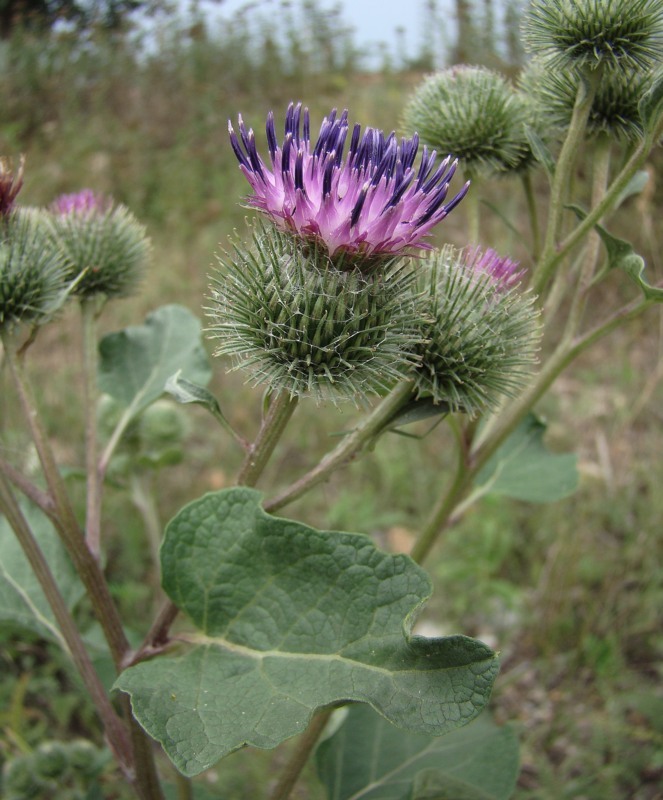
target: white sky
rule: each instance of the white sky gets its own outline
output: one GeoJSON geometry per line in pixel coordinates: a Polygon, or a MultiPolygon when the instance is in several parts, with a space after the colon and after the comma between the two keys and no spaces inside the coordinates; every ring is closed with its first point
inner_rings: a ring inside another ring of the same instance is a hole
{"type": "MultiPolygon", "coordinates": [[[[403,28],[407,55],[412,56],[420,52],[425,32],[430,25],[426,12],[427,4],[426,0],[317,0],[317,4],[320,9],[331,9],[338,5],[342,8],[342,20],[355,30],[355,45],[372,54],[378,54],[377,43],[381,41],[387,44],[391,53],[397,56],[397,41],[396,28],[403,28]]],[[[248,5],[255,5],[261,14],[278,13],[283,0],[225,0],[210,7],[214,16],[230,17],[238,10],[248,5]]],[[[442,46],[444,38],[452,37],[455,25],[452,11],[453,5],[452,0],[437,0],[438,18],[444,13],[446,25],[435,25],[438,46],[442,46]]],[[[294,9],[301,7],[301,0],[292,0],[291,4],[294,9]]]]}

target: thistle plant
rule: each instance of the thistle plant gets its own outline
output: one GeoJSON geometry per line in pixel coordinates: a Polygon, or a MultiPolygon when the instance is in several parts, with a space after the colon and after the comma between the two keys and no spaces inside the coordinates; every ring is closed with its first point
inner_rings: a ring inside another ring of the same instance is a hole
{"type": "MultiPolygon", "coordinates": [[[[229,124],[229,145],[251,190],[245,202],[259,217],[220,254],[205,303],[206,335],[215,348],[214,369],[239,369],[263,389],[261,423],[249,441],[233,427],[228,397],[216,398],[207,388],[212,372],[198,318],[180,305],[164,305],[139,324],[98,339],[95,321],[109,299],[120,299],[135,289],[150,249],[144,230],[127,211],[89,189],[56,199],[48,211],[23,209],[17,202],[23,172],[0,166],[0,324],[7,378],[40,462],[38,481],[0,451],[0,535],[5,546],[0,581],[9,616],[66,651],[89,693],[117,769],[112,776],[142,800],[162,800],[169,759],[177,771],[179,797],[193,797],[192,779],[240,748],[271,748],[300,735],[268,791],[272,800],[285,800],[333,717],[315,758],[328,797],[417,796],[510,797],[518,775],[515,734],[482,716],[498,671],[498,655],[484,643],[460,634],[429,638],[412,631],[433,586],[422,566],[441,535],[490,492],[543,502],[563,497],[578,485],[574,466],[542,482],[551,459],[535,407],[565,368],[614,329],[663,300],[663,286],[650,284],[642,258],[608,230],[611,213],[641,181],[638,171],[663,132],[663,82],[650,68],[661,56],[662,2],[637,0],[627,13],[619,2],[533,0],[523,26],[535,59],[563,69],[551,85],[524,78],[516,89],[495,73],[460,66],[427,79],[408,105],[406,136],[350,125],[348,111],[328,113],[313,145],[309,112],[300,103],[288,106],[281,142],[272,111],[266,117],[267,158],[261,158],[252,129],[229,124]],[[383,551],[366,534],[320,529],[276,514],[395,433],[409,433],[411,423],[431,418],[449,427],[455,460],[407,556],[383,551]],[[25,366],[40,328],[54,324],[54,310],[77,297],[81,311],[86,507],[78,508],[57,459],[25,366]],[[110,464],[129,454],[112,478],[128,490],[158,564],[165,599],[139,646],[133,646],[103,567],[107,550],[103,497],[110,464]],[[165,466],[162,449],[179,448],[187,428],[163,406],[165,394],[181,405],[197,404],[207,411],[242,460],[231,487],[191,499],[164,527],[144,473],[165,466]],[[298,403],[354,402],[357,416],[319,461],[290,480],[284,471],[268,480],[273,450],[296,429],[298,403]],[[451,190],[456,170],[490,179],[522,182],[530,219],[519,264],[501,241],[487,242],[476,183],[451,190]],[[115,675],[112,701],[91,656],[90,635],[72,612],[84,593],[100,628],[115,675]],[[434,247],[459,202],[473,203],[473,223],[464,248],[434,247]],[[607,273],[630,280],[634,297],[625,304],[586,313],[607,273]],[[588,205],[573,194],[581,151],[592,154],[588,205]],[[547,217],[542,234],[530,182],[548,183],[547,217]],[[637,115],[628,116],[616,101],[623,87],[637,88],[637,115]],[[546,134],[530,122],[550,111],[555,123],[546,134]],[[449,773],[445,745],[465,756],[449,773]]],[[[65,773],[76,791],[101,795],[107,756],[70,745],[15,755],[2,770],[17,798],[51,787],[65,773]]]]}

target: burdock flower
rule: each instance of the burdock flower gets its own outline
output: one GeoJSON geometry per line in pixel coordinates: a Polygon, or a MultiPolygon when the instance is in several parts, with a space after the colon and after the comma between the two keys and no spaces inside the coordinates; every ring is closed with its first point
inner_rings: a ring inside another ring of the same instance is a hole
{"type": "Polygon", "coordinates": [[[538,313],[532,293],[522,292],[518,285],[522,276],[517,264],[491,250],[462,252],[445,248],[428,256],[419,271],[419,304],[420,337],[425,343],[416,350],[421,359],[413,371],[418,396],[428,397],[452,410],[475,415],[496,406],[502,396],[514,396],[528,380],[540,340],[538,313]]]}
{"type": "Polygon", "coordinates": [[[658,0],[532,0],[524,18],[524,36],[527,47],[532,53],[551,57],[553,67],[573,67],[595,69],[602,64],[607,70],[646,69],[660,62],[663,48],[663,2],[658,0]]]}
{"type": "Polygon", "coordinates": [[[309,112],[300,105],[291,104],[287,111],[283,143],[278,144],[272,112],[267,117],[266,129],[271,169],[258,154],[254,134],[239,117],[239,137],[229,122],[230,141],[242,170],[254,192],[247,202],[266,214],[281,230],[323,246],[333,259],[342,256],[345,264],[357,264],[366,259],[363,269],[370,269],[379,259],[424,248],[427,235],[463,198],[468,188],[468,183],[449,201],[445,203],[456,165],[449,156],[436,166],[436,153],[424,147],[417,169],[418,137],[398,140],[394,132],[385,137],[382,131],[366,128],[363,133],[357,123],[350,132],[347,110],[337,117],[336,109],[324,118],[316,144],[311,145],[309,112]],[[350,140],[344,157],[348,134],[350,140]]]}
{"type": "Polygon", "coordinates": [[[15,200],[23,184],[24,157],[21,157],[18,170],[15,174],[10,163],[7,159],[0,157],[0,219],[7,218],[13,209],[15,200]]]}
{"type": "Polygon", "coordinates": [[[51,205],[51,220],[54,240],[63,254],[68,278],[75,282],[74,293],[82,297],[104,295],[109,298],[126,296],[134,290],[141,278],[150,252],[150,243],[144,228],[124,206],[114,206],[112,199],[87,189],[76,193],[61,195],[51,205]]]}

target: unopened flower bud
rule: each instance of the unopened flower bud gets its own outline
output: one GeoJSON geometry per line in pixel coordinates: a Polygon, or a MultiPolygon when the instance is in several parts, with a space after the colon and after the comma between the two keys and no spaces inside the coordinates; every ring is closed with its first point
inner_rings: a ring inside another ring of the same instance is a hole
{"type": "Polygon", "coordinates": [[[418,87],[404,113],[405,124],[409,129],[416,130],[424,143],[446,153],[452,153],[470,174],[487,173],[498,173],[520,169],[532,157],[524,127],[531,122],[527,101],[498,73],[482,67],[457,66],[432,74],[418,87]]]}
{"type": "Polygon", "coordinates": [[[521,292],[518,284],[522,273],[512,260],[500,257],[493,251],[455,252],[449,247],[428,256],[420,277],[419,316],[421,320],[421,336],[427,343],[420,349],[421,363],[413,370],[419,396],[432,397],[435,402],[448,406],[450,410],[476,414],[496,406],[502,396],[514,396],[527,382],[540,341],[538,314],[532,294],[521,292]]]}
{"type": "Polygon", "coordinates": [[[62,256],[53,244],[45,215],[36,209],[16,209],[8,216],[0,227],[0,333],[8,332],[22,323],[36,325],[45,323],[61,306],[66,293],[66,277],[62,256]]]}
{"type": "Polygon", "coordinates": [[[325,248],[306,243],[271,226],[256,226],[252,248],[237,244],[232,252],[218,257],[222,268],[211,287],[210,334],[218,343],[216,354],[232,356],[236,366],[247,369],[253,381],[295,395],[311,395],[317,399],[351,399],[360,401],[370,394],[388,391],[413,363],[412,351],[417,340],[413,299],[411,295],[412,274],[400,259],[384,264],[379,272],[365,274],[359,269],[345,269],[331,258],[325,248]]]}
{"type": "Polygon", "coordinates": [[[663,57],[663,3],[658,0],[531,0],[524,18],[523,30],[526,47],[533,55],[551,57],[551,68],[567,68],[596,69],[601,65],[606,71],[645,70],[660,62],[663,57]]]}
{"type": "Polygon", "coordinates": [[[0,158],[0,220],[9,216],[14,207],[15,200],[23,184],[24,157],[21,157],[19,164],[18,170],[14,173],[11,163],[6,158],[0,158]]]}
{"type": "Polygon", "coordinates": [[[63,195],[56,199],[51,207],[53,236],[64,257],[68,278],[76,282],[74,293],[82,297],[102,294],[109,298],[127,296],[133,292],[142,278],[151,248],[145,229],[124,206],[114,206],[111,200],[88,189],[74,194],[63,195]]]}

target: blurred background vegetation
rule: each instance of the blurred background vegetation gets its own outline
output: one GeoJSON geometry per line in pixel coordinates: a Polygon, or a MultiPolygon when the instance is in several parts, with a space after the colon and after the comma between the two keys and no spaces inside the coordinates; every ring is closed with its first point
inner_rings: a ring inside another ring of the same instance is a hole
{"type": "MultiPolygon", "coordinates": [[[[164,3],[109,0],[104,3],[0,1],[0,155],[28,157],[22,203],[47,205],[56,195],[86,187],[113,195],[147,225],[154,242],[154,262],[141,295],[111,306],[102,319],[104,331],[141,322],[146,312],[163,303],[178,301],[201,316],[214,254],[244,222],[246,185],[228,143],[226,127],[240,112],[261,138],[267,109],[282,121],[288,101],[301,100],[311,108],[314,129],[331,107],[349,107],[352,120],[388,130],[396,128],[413,87],[432,69],[459,62],[483,64],[515,77],[524,59],[518,36],[519,1],[455,0],[455,23],[450,26],[433,0],[421,0],[428,24],[415,57],[398,45],[377,45],[370,59],[356,47],[351,18],[319,0],[264,6],[259,1],[215,26],[195,2],[182,14],[164,3]]],[[[663,796],[663,626],[663,492],[662,317],[656,310],[610,337],[559,380],[539,409],[549,423],[548,446],[578,453],[582,487],[575,496],[545,507],[490,497],[444,536],[428,565],[437,589],[425,621],[435,631],[474,634],[502,651],[503,669],[492,704],[498,720],[514,723],[521,733],[523,769],[516,796],[519,800],[661,800],[663,796]]],[[[368,532],[389,548],[404,551],[445,482],[449,436],[441,425],[420,442],[395,436],[285,512],[315,525],[368,532]]],[[[94,736],[89,709],[65,660],[46,644],[0,631],[0,761],[34,749],[42,741],[94,736]]],[[[108,569],[115,594],[138,637],[149,624],[155,575],[145,532],[145,495],[117,480],[106,498],[108,569]]],[[[71,311],[40,335],[31,355],[34,375],[63,464],[72,469],[83,464],[81,421],[75,398],[81,396],[76,315],[71,311]]],[[[154,490],[159,519],[166,521],[184,501],[230,483],[239,459],[226,437],[195,409],[190,413],[184,461],[142,474],[142,487],[154,490]]],[[[334,442],[330,435],[350,428],[357,409],[302,405],[263,485],[267,490],[302,472],[334,442]]],[[[615,233],[629,236],[647,260],[652,283],[662,277],[661,151],[654,154],[648,188],[611,222],[615,233]]],[[[265,778],[285,757],[287,746],[273,753],[235,754],[200,781],[216,796],[229,800],[260,797],[265,778]]],[[[251,436],[260,412],[260,395],[217,361],[213,389],[239,429],[251,436]]],[[[29,465],[31,456],[17,412],[2,383],[0,408],[4,442],[29,465]]],[[[525,258],[518,239],[486,204],[482,216],[482,244],[525,258]]],[[[505,179],[481,189],[487,198],[519,218],[519,186],[505,179]]],[[[438,241],[465,244],[463,206],[439,227],[438,241]]],[[[606,301],[631,292],[617,277],[602,288],[606,301]]],[[[297,798],[321,797],[312,772],[297,798]]],[[[110,775],[105,797],[123,796],[110,775]]],[[[538,176],[538,200],[545,204],[545,178],[538,176]]]]}

